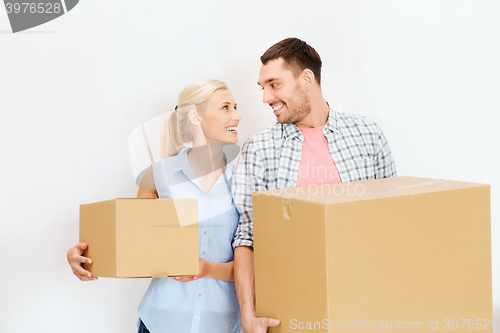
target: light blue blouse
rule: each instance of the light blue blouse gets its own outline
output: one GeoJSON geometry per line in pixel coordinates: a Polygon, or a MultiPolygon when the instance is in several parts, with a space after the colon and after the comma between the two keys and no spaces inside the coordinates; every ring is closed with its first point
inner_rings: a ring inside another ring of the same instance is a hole
{"type": "MultiPolygon", "coordinates": [[[[182,333],[208,333],[217,332],[226,333],[240,332],[240,318],[239,309],[234,282],[227,282],[210,278],[202,278],[194,281],[183,283],[170,278],[154,278],[151,283],[138,309],[139,315],[145,325],[151,333],[165,333],[169,332],[182,333]]],[[[160,160],[152,165],[155,184],[160,198],[196,198],[198,202],[199,230],[199,257],[213,262],[224,263],[233,260],[234,256],[231,244],[238,224],[238,214],[232,199],[230,187],[230,179],[235,169],[233,165],[228,163],[224,174],[220,176],[208,194],[205,193],[188,161],[187,154],[191,148],[185,148],[178,155],[160,160]]]]}

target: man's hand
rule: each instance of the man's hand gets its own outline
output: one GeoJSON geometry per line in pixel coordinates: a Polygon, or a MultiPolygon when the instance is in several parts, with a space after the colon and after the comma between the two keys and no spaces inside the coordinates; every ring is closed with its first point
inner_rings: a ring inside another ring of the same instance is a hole
{"type": "Polygon", "coordinates": [[[271,318],[259,317],[254,317],[249,319],[245,320],[244,322],[242,318],[242,329],[244,333],[266,333],[268,329],[268,327],[275,327],[279,325],[280,325],[280,320],[271,318]]]}
{"type": "Polygon", "coordinates": [[[78,277],[82,281],[86,281],[97,280],[97,277],[93,277],[91,273],[83,268],[81,265],[83,263],[87,263],[91,264],[92,262],[91,258],[83,257],[82,255],[84,251],[89,246],[85,243],[78,243],[73,247],[68,250],[67,255],[67,260],[72,269],[74,275],[78,277]]]}

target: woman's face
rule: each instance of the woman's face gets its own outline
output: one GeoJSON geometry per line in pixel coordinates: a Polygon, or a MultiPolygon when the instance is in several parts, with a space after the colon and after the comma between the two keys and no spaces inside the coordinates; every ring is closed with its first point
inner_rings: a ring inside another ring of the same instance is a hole
{"type": "Polygon", "coordinates": [[[207,102],[204,113],[200,116],[201,120],[201,124],[207,143],[214,142],[237,143],[237,127],[241,118],[236,109],[237,106],[230,91],[225,89],[220,89],[215,91],[207,102]]]}

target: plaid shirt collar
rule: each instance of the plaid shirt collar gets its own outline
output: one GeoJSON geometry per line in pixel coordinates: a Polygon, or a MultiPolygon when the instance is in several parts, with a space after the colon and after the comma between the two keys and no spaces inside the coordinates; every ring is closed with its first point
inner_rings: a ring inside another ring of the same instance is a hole
{"type": "MultiPolygon", "coordinates": [[[[283,138],[286,140],[290,139],[291,140],[298,138],[299,141],[303,142],[303,135],[295,124],[296,123],[287,123],[280,125],[282,126],[283,138]]],[[[326,135],[325,130],[332,132],[338,132],[339,130],[338,126],[337,115],[335,111],[330,108],[330,109],[327,121],[322,132],[326,135]]]]}

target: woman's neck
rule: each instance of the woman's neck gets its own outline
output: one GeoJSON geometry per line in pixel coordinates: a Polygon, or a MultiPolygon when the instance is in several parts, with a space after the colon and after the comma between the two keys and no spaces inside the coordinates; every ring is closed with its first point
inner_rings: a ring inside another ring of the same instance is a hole
{"type": "Polygon", "coordinates": [[[224,143],[218,142],[212,142],[207,145],[195,145],[188,153],[188,159],[193,170],[198,177],[202,177],[212,173],[218,170],[224,171],[225,165],[226,164],[223,158],[223,151],[224,143]]]}

